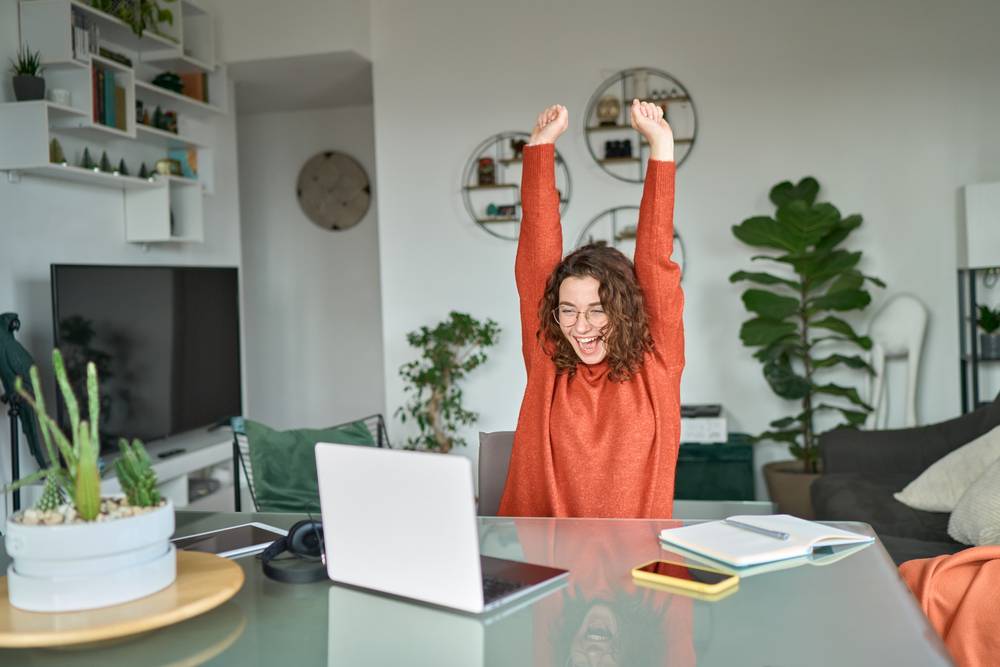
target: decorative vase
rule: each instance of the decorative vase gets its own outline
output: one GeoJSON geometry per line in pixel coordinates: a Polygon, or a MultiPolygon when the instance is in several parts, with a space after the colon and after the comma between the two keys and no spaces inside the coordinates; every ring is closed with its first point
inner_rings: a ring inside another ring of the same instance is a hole
{"type": "Polygon", "coordinates": [[[792,461],[776,461],[765,464],[763,470],[766,484],[771,500],[777,504],[779,513],[789,514],[806,519],[811,519],[815,518],[810,495],[810,488],[814,480],[819,477],[818,473],[803,473],[804,463],[798,459],[792,461]]]}
{"type": "Polygon", "coordinates": [[[176,579],[176,552],[169,540],[174,530],[174,508],[169,499],[164,505],[142,514],[104,521],[53,525],[28,525],[7,519],[4,548],[13,560],[7,571],[9,598],[12,606],[28,611],[43,612],[59,612],[89,609],[119,604],[149,595],[169,586],[176,579]]]}
{"type": "Polygon", "coordinates": [[[45,82],[44,78],[32,75],[16,75],[12,77],[15,96],[17,101],[26,101],[41,100],[45,99],[45,82]]]}
{"type": "Polygon", "coordinates": [[[1000,334],[993,333],[989,334],[981,332],[980,337],[981,358],[991,360],[996,359],[1000,359],[1000,334]]]}

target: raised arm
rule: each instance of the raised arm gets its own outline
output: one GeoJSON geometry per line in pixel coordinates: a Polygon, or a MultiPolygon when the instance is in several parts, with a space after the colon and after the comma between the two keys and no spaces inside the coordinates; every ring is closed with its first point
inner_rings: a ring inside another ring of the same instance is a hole
{"type": "Polygon", "coordinates": [[[638,279],[643,291],[656,351],[668,364],[680,366],[684,364],[683,313],[684,298],[680,285],[680,267],[672,259],[674,227],[673,222],[675,168],[673,152],[673,136],[669,126],[663,118],[663,110],[656,105],[634,101],[631,108],[632,123],[650,145],[650,157],[647,169],[636,240],[635,263],[638,279]]]}
{"type": "Polygon", "coordinates": [[[522,332],[522,349],[526,366],[530,368],[531,355],[538,345],[536,334],[539,328],[538,310],[547,279],[562,258],[562,237],[559,209],[559,196],[555,186],[554,163],[554,142],[568,127],[568,114],[564,106],[556,105],[545,110],[539,117],[528,144],[524,149],[521,190],[522,214],[515,267],[515,276],[519,297],[522,332]]]}

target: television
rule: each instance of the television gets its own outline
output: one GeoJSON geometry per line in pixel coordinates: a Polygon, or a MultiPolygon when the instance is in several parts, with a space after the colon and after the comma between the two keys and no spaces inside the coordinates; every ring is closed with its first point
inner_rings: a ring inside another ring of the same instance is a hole
{"type": "MultiPolygon", "coordinates": [[[[100,385],[102,452],[117,448],[118,437],[137,438],[147,442],[224,423],[230,417],[242,414],[239,321],[238,273],[236,268],[218,267],[83,265],[55,264],[51,266],[54,340],[63,355],[68,377],[83,402],[80,413],[85,415],[85,371],[88,360],[96,363],[100,385]]],[[[57,418],[64,427],[69,422],[61,399],[57,418]]]]}

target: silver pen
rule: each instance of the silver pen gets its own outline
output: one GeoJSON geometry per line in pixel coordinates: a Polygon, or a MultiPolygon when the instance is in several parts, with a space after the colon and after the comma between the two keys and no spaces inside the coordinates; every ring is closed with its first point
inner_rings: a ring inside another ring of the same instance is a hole
{"type": "Polygon", "coordinates": [[[790,536],[788,532],[773,530],[735,520],[727,517],[723,522],[730,525],[767,536],[781,540],[788,540],[790,536]]]}

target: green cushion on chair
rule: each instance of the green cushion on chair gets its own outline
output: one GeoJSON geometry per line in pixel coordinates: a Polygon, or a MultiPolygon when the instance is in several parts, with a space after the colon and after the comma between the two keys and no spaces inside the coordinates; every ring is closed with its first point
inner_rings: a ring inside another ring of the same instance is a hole
{"type": "Polygon", "coordinates": [[[362,421],[342,426],[323,429],[301,429],[278,431],[258,422],[245,419],[245,431],[249,444],[251,467],[257,504],[261,512],[320,512],[314,445],[319,442],[329,442],[370,446],[376,445],[371,433],[362,421]]]}

